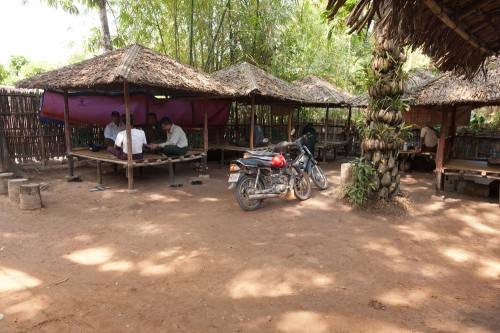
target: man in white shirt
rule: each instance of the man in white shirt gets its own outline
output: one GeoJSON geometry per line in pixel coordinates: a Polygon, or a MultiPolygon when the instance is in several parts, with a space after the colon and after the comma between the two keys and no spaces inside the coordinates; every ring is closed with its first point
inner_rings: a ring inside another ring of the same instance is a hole
{"type": "Polygon", "coordinates": [[[183,155],[187,152],[188,142],[186,135],[182,129],[182,128],[174,124],[167,116],[161,119],[160,123],[162,127],[166,132],[167,136],[167,140],[165,142],[158,144],[150,144],[151,149],[169,156],[179,156],[183,155]]]}
{"type": "MultiPolygon", "coordinates": [[[[143,152],[142,150],[143,146],[147,145],[146,137],[144,131],[140,129],[132,128],[131,130],[132,156],[133,160],[143,159],[143,152]]],[[[122,160],[127,160],[128,156],[128,152],[126,130],[123,130],[117,134],[115,143],[113,147],[108,147],[107,151],[116,156],[122,160]]],[[[131,114],[130,117],[131,126],[133,126],[133,118],[131,114]]]]}
{"type": "Polygon", "coordinates": [[[114,146],[117,135],[117,134],[125,129],[125,125],[124,124],[120,124],[120,115],[117,111],[113,111],[111,114],[111,118],[112,120],[106,127],[104,131],[105,144],[107,147],[112,146],[110,147],[114,146]]]}
{"type": "Polygon", "coordinates": [[[437,152],[438,137],[432,128],[430,128],[429,124],[427,124],[421,129],[420,138],[420,150],[422,151],[433,152],[437,152]]]}

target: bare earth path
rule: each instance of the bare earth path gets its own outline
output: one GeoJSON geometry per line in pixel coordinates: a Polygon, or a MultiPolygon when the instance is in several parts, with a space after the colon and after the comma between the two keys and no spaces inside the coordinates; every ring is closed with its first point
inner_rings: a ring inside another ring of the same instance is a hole
{"type": "MultiPolygon", "coordinates": [[[[94,192],[88,190],[96,185],[95,168],[85,167],[77,168],[77,174],[85,180],[80,183],[64,182],[65,170],[29,172],[30,179],[49,185],[42,193],[45,208],[38,211],[23,211],[9,204],[5,196],[0,197],[0,311],[5,317],[0,323],[0,332],[298,332],[500,332],[500,209],[497,201],[469,198],[450,193],[444,202],[430,200],[434,185],[432,174],[411,174],[403,178],[403,187],[413,202],[413,211],[386,213],[355,210],[335,199],[331,191],[313,190],[313,198],[304,202],[293,200],[269,200],[256,212],[243,212],[237,204],[233,192],[227,190],[227,171],[210,164],[211,177],[200,186],[189,184],[194,171],[186,166],[178,170],[178,180],[185,185],[177,189],[167,187],[168,177],[164,169],[146,169],[144,177],[136,174],[137,194],[125,193],[126,183],[122,175],[108,169],[103,181],[112,189],[94,192]]],[[[323,165],[331,182],[338,184],[339,162],[323,165]]]]}

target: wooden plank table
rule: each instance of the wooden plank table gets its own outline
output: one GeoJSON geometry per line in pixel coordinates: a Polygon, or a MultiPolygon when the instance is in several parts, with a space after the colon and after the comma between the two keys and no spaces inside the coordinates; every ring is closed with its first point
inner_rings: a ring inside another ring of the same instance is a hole
{"type": "Polygon", "coordinates": [[[337,148],[342,147],[344,147],[344,150],[347,145],[347,141],[328,141],[327,140],[326,145],[324,141],[320,141],[316,142],[315,147],[318,148],[318,153],[320,157],[321,155],[321,151],[323,148],[323,162],[326,162],[326,155],[328,150],[333,150],[334,156],[334,160],[336,159],[337,151],[336,153],[337,148]]]}
{"type": "Polygon", "coordinates": [[[480,173],[484,177],[490,175],[495,175],[500,176],[500,165],[488,165],[487,161],[470,160],[456,159],[449,159],[444,162],[443,167],[444,172],[449,171],[459,171],[465,172],[480,173]]]}

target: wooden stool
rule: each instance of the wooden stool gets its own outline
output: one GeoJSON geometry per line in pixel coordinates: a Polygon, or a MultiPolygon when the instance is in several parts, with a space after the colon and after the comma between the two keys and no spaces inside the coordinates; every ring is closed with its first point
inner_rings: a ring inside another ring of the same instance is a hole
{"type": "Polygon", "coordinates": [[[20,190],[20,186],[28,183],[28,179],[20,178],[22,179],[12,179],[8,181],[8,188],[9,202],[12,203],[19,203],[20,201],[19,196],[20,190]]]}
{"type": "Polygon", "coordinates": [[[8,195],[8,181],[13,178],[14,174],[12,173],[0,173],[0,195],[8,195]]]}
{"type": "Polygon", "coordinates": [[[20,186],[20,191],[19,195],[20,201],[20,208],[27,210],[38,209],[42,207],[41,197],[40,192],[40,185],[35,183],[31,183],[29,184],[25,184],[20,186]]]}

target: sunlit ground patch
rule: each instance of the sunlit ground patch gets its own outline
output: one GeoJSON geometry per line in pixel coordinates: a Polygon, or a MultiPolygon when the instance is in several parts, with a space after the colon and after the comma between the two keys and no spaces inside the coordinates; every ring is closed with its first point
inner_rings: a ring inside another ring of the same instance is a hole
{"type": "Polygon", "coordinates": [[[7,292],[17,291],[35,287],[40,285],[42,282],[38,279],[22,271],[2,266],[0,266],[0,293],[7,292]]]}
{"type": "Polygon", "coordinates": [[[291,311],[284,314],[280,318],[277,323],[277,327],[279,331],[289,333],[301,333],[305,332],[312,333],[323,333],[330,332],[328,325],[323,316],[317,313],[309,311],[291,311]]]}
{"type": "Polygon", "coordinates": [[[65,258],[75,263],[86,265],[97,265],[102,264],[108,262],[112,258],[114,254],[114,250],[106,247],[97,247],[95,248],[91,248],[72,252],[72,253],[62,256],[65,258]]]}

